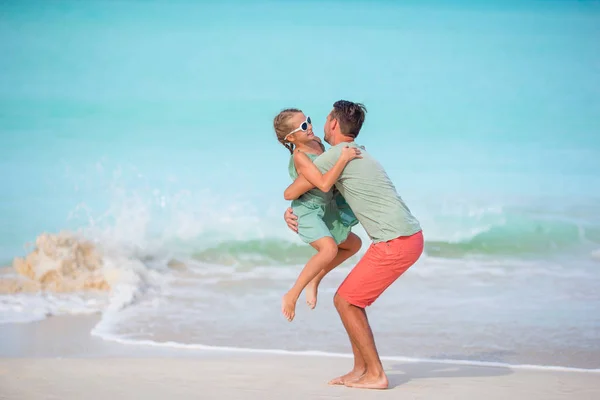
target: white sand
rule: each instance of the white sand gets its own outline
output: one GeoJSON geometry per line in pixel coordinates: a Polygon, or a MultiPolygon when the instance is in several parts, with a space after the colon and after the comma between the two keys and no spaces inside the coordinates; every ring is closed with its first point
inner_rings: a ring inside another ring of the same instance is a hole
{"type": "Polygon", "coordinates": [[[497,399],[502,400],[533,399],[600,399],[600,375],[588,373],[524,371],[514,371],[503,368],[489,368],[413,363],[386,365],[392,388],[386,391],[373,391],[327,386],[325,380],[349,368],[349,359],[294,356],[229,356],[204,359],[171,358],[30,359],[0,359],[0,393],[2,398],[19,400],[34,399],[167,399],[171,397],[175,399],[324,399],[338,398],[359,399],[385,398],[394,399],[497,399]]]}
{"type": "Polygon", "coordinates": [[[384,362],[392,389],[385,391],[373,391],[327,386],[328,379],[345,372],[351,367],[351,359],[319,356],[268,355],[250,353],[215,351],[192,351],[112,344],[90,336],[86,333],[96,321],[96,317],[52,318],[35,324],[0,326],[0,398],[20,400],[35,399],[87,399],[91,400],[152,399],[286,399],[367,399],[378,398],[401,399],[464,399],[505,400],[600,399],[600,373],[586,372],[531,370],[444,364],[429,362],[384,362]]]}

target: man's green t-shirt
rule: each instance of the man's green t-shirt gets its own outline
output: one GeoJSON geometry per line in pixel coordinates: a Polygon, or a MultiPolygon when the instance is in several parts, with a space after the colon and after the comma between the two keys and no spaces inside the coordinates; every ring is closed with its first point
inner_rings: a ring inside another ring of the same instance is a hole
{"type": "Polygon", "coordinates": [[[362,158],[353,160],[348,163],[335,185],[343,196],[373,242],[389,241],[401,236],[409,236],[421,230],[419,222],[412,214],[399,195],[384,169],[369,153],[355,143],[341,143],[332,147],[314,160],[314,164],[324,173],[331,169],[338,160],[343,147],[347,146],[360,148],[362,158]]]}

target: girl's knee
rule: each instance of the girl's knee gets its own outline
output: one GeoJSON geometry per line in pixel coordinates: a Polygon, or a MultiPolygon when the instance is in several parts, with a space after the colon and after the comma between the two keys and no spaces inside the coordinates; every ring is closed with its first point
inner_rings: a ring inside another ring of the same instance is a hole
{"type": "Polygon", "coordinates": [[[359,236],[353,233],[350,233],[346,241],[342,244],[344,248],[353,253],[353,254],[359,251],[362,245],[362,241],[359,236]]]}
{"type": "Polygon", "coordinates": [[[337,255],[338,250],[338,246],[334,239],[332,238],[324,238],[319,245],[318,251],[323,254],[332,259],[337,255]]]}
{"type": "Polygon", "coordinates": [[[357,252],[359,251],[362,245],[362,241],[358,235],[353,234],[353,239],[354,237],[352,251],[353,249],[356,253],[357,252]]]}

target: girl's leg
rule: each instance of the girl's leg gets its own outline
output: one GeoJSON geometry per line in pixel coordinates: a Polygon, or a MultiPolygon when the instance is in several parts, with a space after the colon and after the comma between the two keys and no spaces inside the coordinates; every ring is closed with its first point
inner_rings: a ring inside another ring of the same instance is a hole
{"type": "Polygon", "coordinates": [[[335,258],[338,251],[338,247],[333,238],[329,237],[324,237],[311,243],[311,245],[317,250],[317,254],[310,258],[298,277],[294,285],[284,296],[282,302],[282,312],[288,321],[292,321],[295,315],[295,309],[296,303],[302,291],[317,274],[331,263],[335,258]]]}
{"type": "Polygon", "coordinates": [[[339,245],[337,254],[334,259],[313,278],[306,288],[306,301],[310,308],[312,309],[316,308],[318,287],[323,277],[336,267],[352,256],[357,253],[360,248],[362,243],[360,238],[355,234],[350,232],[346,240],[339,245]]]}

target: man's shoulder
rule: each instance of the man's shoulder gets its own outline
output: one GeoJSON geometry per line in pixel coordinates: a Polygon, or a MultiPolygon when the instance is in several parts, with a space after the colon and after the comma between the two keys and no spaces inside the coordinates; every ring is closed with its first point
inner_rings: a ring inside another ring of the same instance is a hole
{"type": "Polygon", "coordinates": [[[341,150],[345,147],[352,147],[359,148],[363,150],[365,150],[365,146],[359,144],[353,141],[354,142],[344,142],[340,143],[335,146],[331,147],[333,148],[331,149],[336,148],[341,152],[341,150]]]}
{"type": "Polygon", "coordinates": [[[329,153],[330,154],[337,154],[341,153],[342,149],[346,147],[357,147],[362,149],[366,148],[364,146],[360,145],[355,142],[343,142],[336,145],[332,146],[322,154],[320,155],[322,156],[329,153]]]}
{"type": "Polygon", "coordinates": [[[341,152],[341,147],[338,145],[331,147],[325,151],[315,159],[315,161],[319,160],[323,160],[323,161],[332,159],[333,158],[338,157],[341,152]]]}
{"type": "Polygon", "coordinates": [[[336,145],[330,147],[326,152],[340,152],[343,147],[344,143],[340,143],[336,145]]]}

